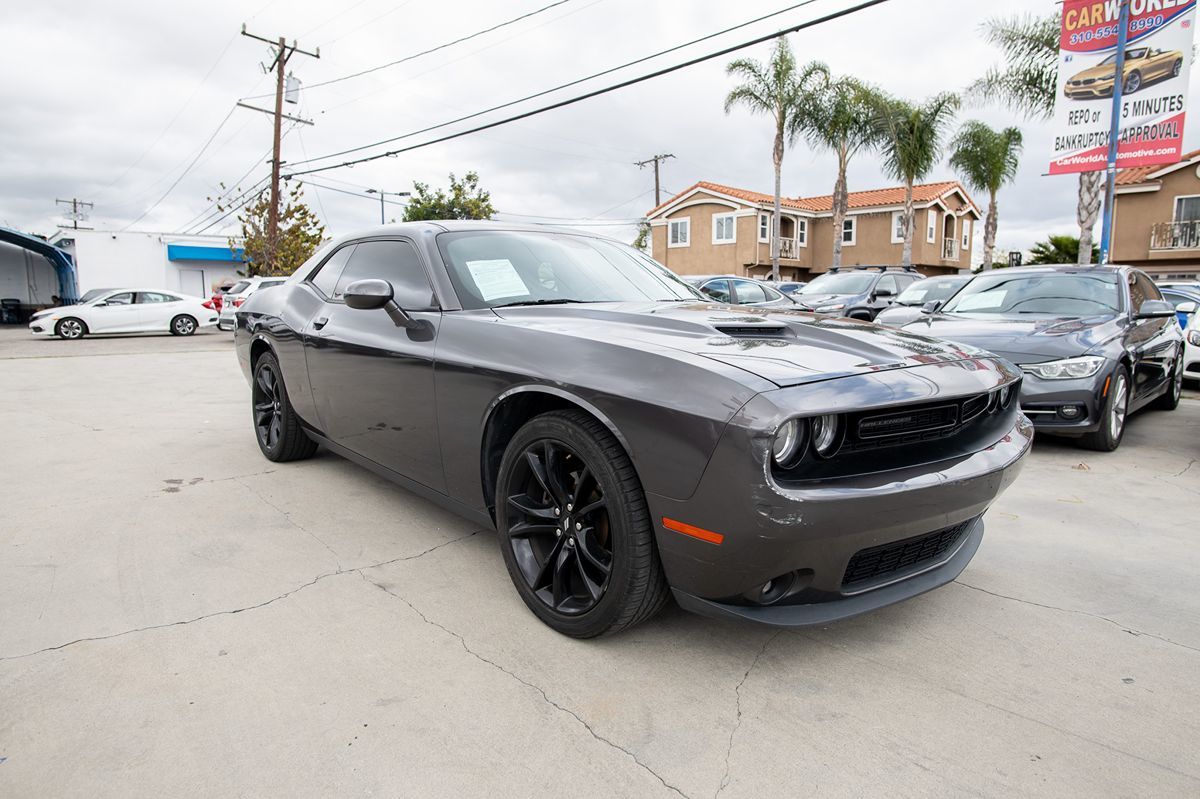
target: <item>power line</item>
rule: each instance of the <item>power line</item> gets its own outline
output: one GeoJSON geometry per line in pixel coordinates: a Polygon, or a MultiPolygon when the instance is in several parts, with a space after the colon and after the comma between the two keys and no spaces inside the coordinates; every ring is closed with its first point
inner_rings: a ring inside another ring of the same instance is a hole
{"type": "Polygon", "coordinates": [[[250,195],[259,195],[266,186],[270,176],[265,176],[234,197],[227,200],[225,210],[218,205],[204,218],[192,225],[192,230],[185,231],[190,234],[197,235],[202,234],[217,223],[243,208],[248,204],[250,195]],[[215,213],[220,215],[214,218],[215,213]]]}
{"type": "MultiPolygon", "coordinates": [[[[782,36],[826,23],[889,1],[887,0],[866,0],[854,6],[744,42],[698,57],[580,95],[499,120],[409,146],[328,166],[292,172],[290,176],[315,173],[350,166],[400,154],[476,133],[564,107],[690,67],[782,36]]],[[[312,160],[321,160],[409,137],[423,131],[408,134],[321,157],[312,160]]],[[[806,0],[794,7],[807,5],[817,0],[806,0]]],[[[448,122],[424,130],[430,130],[452,124],[448,122]]],[[[745,26],[740,25],[727,30],[745,26]]],[[[485,111],[470,116],[477,116],[485,111]]]]}
{"type": "MultiPolygon", "coordinates": [[[[599,72],[558,85],[521,98],[402,135],[316,157],[311,161],[318,161],[338,157],[436,130],[541,97],[630,67],[726,34],[813,3],[818,0],[803,0],[785,8],[704,36],[599,72]]],[[[784,34],[776,33],[750,43],[754,44],[784,34]]],[[[716,57],[725,53],[719,53],[699,60],[716,57]]],[[[740,45],[725,52],[748,46],[740,45]]],[[[595,95],[587,94],[582,99],[595,95]]],[[[619,84],[617,88],[629,84],[619,84]]],[[[649,76],[655,77],[663,72],[649,76]]]]}
{"type": "MultiPolygon", "coordinates": [[[[307,85],[305,89],[310,90],[359,77],[408,62],[470,40],[526,19],[571,1],[572,0],[558,0],[550,4],[476,32],[384,64],[332,79],[307,85]]],[[[260,99],[272,95],[258,95],[242,99],[260,99]]]]}

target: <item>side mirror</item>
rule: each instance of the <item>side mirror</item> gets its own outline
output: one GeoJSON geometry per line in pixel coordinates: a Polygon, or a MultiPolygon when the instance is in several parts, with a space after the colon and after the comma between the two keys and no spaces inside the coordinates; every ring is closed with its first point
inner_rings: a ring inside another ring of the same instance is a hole
{"type": "Polygon", "coordinates": [[[390,283],[380,279],[364,279],[349,284],[342,297],[348,307],[359,310],[369,310],[384,309],[397,327],[411,328],[417,326],[417,322],[410,317],[401,307],[394,302],[394,291],[390,283]]]}
{"type": "Polygon", "coordinates": [[[1142,304],[1136,316],[1138,320],[1175,317],[1176,310],[1171,303],[1161,300],[1146,300],[1142,304]]]}
{"type": "Polygon", "coordinates": [[[920,311],[924,314],[932,314],[937,312],[942,305],[942,301],[934,300],[923,304],[920,311]]]}
{"type": "Polygon", "coordinates": [[[874,293],[875,297],[879,298],[886,297],[891,297],[895,295],[895,293],[893,290],[886,288],[877,288],[874,293]]]}
{"type": "Polygon", "coordinates": [[[1176,313],[1190,314],[1195,313],[1198,307],[1200,309],[1200,304],[1193,302],[1185,302],[1175,307],[1176,313]]]}

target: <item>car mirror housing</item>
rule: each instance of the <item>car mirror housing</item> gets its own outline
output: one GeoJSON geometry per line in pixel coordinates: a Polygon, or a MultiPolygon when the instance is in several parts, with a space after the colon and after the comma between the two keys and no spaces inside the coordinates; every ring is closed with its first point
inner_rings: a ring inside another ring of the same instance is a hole
{"type": "Polygon", "coordinates": [[[1141,305],[1136,316],[1137,319],[1147,319],[1166,318],[1175,316],[1176,310],[1171,303],[1161,300],[1146,300],[1141,305]]]}
{"type": "Polygon", "coordinates": [[[921,312],[925,314],[932,314],[938,311],[942,305],[941,301],[933,300],[923,304],[921,307],[921,312]]]}
{"type": "Polygon", "coordinates": [[[1200,308],[1200,304],[1193,302],[1185,302],[1175,307],[1176,313],[1191,314],[1196,312],[1197,308],[1200,308]]]}
{"type": "Polygon", "coordinates": [[[879,288],[875,290],[874,295],[877,297],[891,297],[895,295],[895,293],[893,290],[886,288],[879,288]]]}
{"type": "Polygon", "coordinates": [[[358,310],[369,310],[384,309],[397,327],[411,328],[418,324],[394,301],[394,290],[389,282],[379,279],[365,279],[349,283],[342,297],[348,307],[358,310]]]}

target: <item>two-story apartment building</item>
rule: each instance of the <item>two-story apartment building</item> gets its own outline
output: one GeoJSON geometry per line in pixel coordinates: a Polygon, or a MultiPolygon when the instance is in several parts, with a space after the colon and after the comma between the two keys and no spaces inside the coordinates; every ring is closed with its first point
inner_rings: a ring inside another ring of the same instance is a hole
{"type": "Polygon", "coordinates": [[[1164,166],[1140,167],[1122,170],[1117,176],[1111,260],[1115,263],[1135,265],[1158,279],[1200,279],[1200,149],[1185,155],[1180,163],[1164,166]]]}
{"type": "MultiPolygon", "coordinates": [[[[733,274],[764,278],[770,273],[772,195],[701,181],[652,210],[647,218],[651,226],[652,256],[679,275],[733,274]]],[[[807,280],[831,268],[834,235],[842,237],[842,266],[899,265],[902,260],[904,187],[895,187],[849,193],[849,212],[840,231],[833,230],[832,197],[783,198],[780,235],[781,277],[786,280],[807,280]]],[[[913,266],[927,275],[954,273],[970,267],[975,222],[982,218],[976,205],[958,181],[916,185],[914,191],[916,219],[913,241],[913,266]]]]}

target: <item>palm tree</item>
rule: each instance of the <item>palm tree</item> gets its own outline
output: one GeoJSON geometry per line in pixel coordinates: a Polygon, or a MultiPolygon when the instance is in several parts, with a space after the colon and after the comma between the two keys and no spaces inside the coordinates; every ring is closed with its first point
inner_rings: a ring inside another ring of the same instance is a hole
{"type": "Polygon", "coordinates": [[[802,68],[798,67],[786,38],[779,38],[768,64],[751,59],[736,59],[726,66],[727,75],[741,77],[744,82],[730,91],[725,100],[724,108],[727,115],[735,106],[745,106],[752,113],[770,115],[775,123],[773,157],[775,181],[771,247],[772,277],[777,282],[780,278],[779,266],[781,198],[781,174],[787,134],[797,126],[796,119],[810,113],[812,94],[823,87],[828,77],[828,70],[823,64],[812,62],[802,68]]]}
{"type": "MultiPolygon", "coordinates": [[[[1068,264],[1077,262],[1080,248],[1080,239],[1067,235],[1049,235],[1045,241],[1036,243],[1030,251],[1031,256],[1028,263],[1032,265],[1049,264],[1068,264]]],[[[1093,257],[1098,256],[1097,247],[1093,245],[1093,257]]]]}
{"type": "Polygon", "coordinates": [[[941,93],[919,105],[895,98],[884,97],[877,104],[874,116],[884,171],[905,184],[905,199],[903,215],[904,235],[902,265],[911,266],[914,223],[913,196],[913,183],[926,178],[939,161],[946,130],[960,104],[958,96],[952,93],[941,93]]]}
{"type": "MultiPolygon", "coordinates": [[[[994,67],[968,88],[968,97],[999,102],[1029,118],[1047,119],[1052,115],[1056,99],[1059,57],[1060,15],[1056,13],[1044,17],[1018,16],[991,19],[984,24],[984,38],[1002,51],[1006,62],[1004,68],[994,67]]],[[[1080,172],[1078,187],[1077,218],[1080,228],[1079,264],[1091,263],[1093,230],[1101,208],[1101,172],[1080,172]]]]}
{"type": "MultiPolygon", "coordinates": [[[[877,90],[850,77],[842,77],[830,82],[825,90],[814,96],[810,113],[793,118],[792,136],[803,135],[812,146],[832,151],[837,155],[838,171],[832,196],[833,231],[841,231],[848,208],[847,170],[849,162],[860,150],[875,146],[879,139],[874,113],[882,98],[877,90]]],[[[834,234],[832,266],[841,267],[843,242],[842,236],[834,234]]]]}
{"type": "Polygon", "coordinates": [[[979,121],[969,121],[960,130],[951,144],[952,152],[950,164],[973,190],[989,193],[989,202],[984,231],[983,270],[991,269],[997,228],[997,195],[1000,188],[1015,178],[1023,143],[1021,131],[1013,126],[998,132],[979,121]]]}

